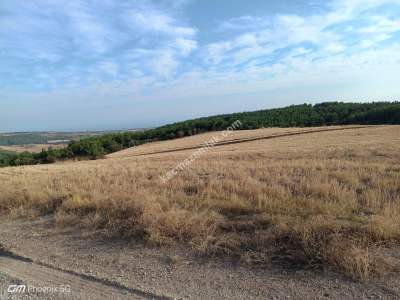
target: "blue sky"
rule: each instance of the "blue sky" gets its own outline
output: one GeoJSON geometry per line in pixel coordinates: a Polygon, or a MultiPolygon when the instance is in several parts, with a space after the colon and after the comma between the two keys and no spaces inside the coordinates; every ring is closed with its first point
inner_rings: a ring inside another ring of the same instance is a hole
{"type": "Polygon", "coordinates": [[[283,0],[277,1],[249,0],[141,0],[0,0],[0,131],[110,129],[152,126],[204,115],[275,107],[307,102],[311,103],[335,100],[351,101],[400,100],[400,0],[344,0],[322,1],[283,0]]]}

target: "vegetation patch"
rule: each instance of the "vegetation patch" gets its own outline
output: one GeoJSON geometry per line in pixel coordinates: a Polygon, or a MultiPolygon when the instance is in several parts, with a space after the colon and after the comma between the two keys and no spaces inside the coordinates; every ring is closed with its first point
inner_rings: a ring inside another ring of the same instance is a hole
{"type": "Polygon", "coordinates": [[[1,167],[1,162],[3,162],[12,157],[16,154],[17,153],[15,153],[11,151],[5,150],[0,148],[0,165],[1,167]]]}

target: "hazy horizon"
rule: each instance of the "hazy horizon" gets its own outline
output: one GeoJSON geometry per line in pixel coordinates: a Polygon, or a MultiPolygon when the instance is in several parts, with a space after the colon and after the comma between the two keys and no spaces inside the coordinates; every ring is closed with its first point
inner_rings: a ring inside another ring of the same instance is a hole
{"type": "Polygon", "coordinates": [[[81,0],[61,1],[48,0],[39,2],[16,0],[4,0],[0,8],[0,132],[41,131],[78,131],[111,130],[152,127],[193,118],[218,114],[281,107],[293,104],[339,101],[365,102],[400,100],[398,79],[400,72],[400,0],[357,0],[307,1],[303,0],[267,1],[219,1],[182,0],[104,1],[81,0]]]}

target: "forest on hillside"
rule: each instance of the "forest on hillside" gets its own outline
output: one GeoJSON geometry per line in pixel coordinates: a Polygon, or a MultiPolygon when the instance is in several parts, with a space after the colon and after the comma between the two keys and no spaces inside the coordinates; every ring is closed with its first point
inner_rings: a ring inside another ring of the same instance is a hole
{"type": "Polygon", "coordinates": [[[11,166],[48,163],[52,163],[58,160],[75,159],[95,159],[100,158],[107,154],[131,147],[154,141],[174,139],[206,132],[223,130],[239,119],[241,125],[240,130],[256,129],[266,127],[304,127],[361,124],[375,125],[386,124],[400,124],[400,102],[347,103],[341,102],[327,102],[313,105],[309,104],[296,105],[280,108],[220,115],[195,119],[166,125],[156,128],[143,131],[133,132],[112,133],[83,139],[78,141],[72,141],[65,149],[50,149],[37,154],[26,152],[10,156],[0,156],[0,166],[11,166]]]}

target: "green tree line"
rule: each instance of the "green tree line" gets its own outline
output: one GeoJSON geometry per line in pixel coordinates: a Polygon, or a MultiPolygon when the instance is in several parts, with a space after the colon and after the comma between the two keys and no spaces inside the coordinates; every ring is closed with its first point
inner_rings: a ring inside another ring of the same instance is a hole
{"type": "Polygon", "coordinates": [[[400,102],[345,103],[341,102],[327,102],[313,105],[309,104],[296,105],[280,108],[238,113],[220,115],[195,119],[171,124],[148,130],[143,131],[116,133],[108,134],[86,138],[78,141],[72,141],[65,149],[51,149],[37,153],[30,153],[26,152],[11,156],[0,158],[0,166],[12,166],[34,164],[51,163],[58,160],[75,159],[98,159],[107,154],[131,147],[154,141],[168,140],[213,131],[224,130],[238,119],[242,123],[241,130],[269,127],[302,127],[359,124],[377,125],[382,124],[400,124],[400,102]]]}
{"type": "Polygon", "coordinates": [[[10,151],[6,150],[0,148],[0,163],[2,160],[6,160],[6,159],[15,155],[15,152],[10,151]]]}

